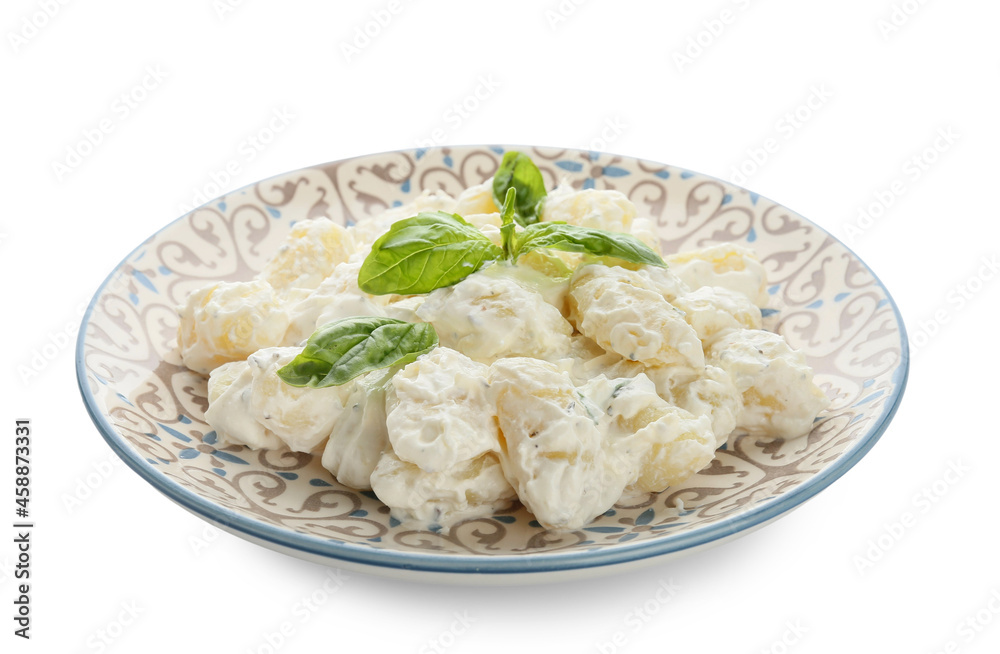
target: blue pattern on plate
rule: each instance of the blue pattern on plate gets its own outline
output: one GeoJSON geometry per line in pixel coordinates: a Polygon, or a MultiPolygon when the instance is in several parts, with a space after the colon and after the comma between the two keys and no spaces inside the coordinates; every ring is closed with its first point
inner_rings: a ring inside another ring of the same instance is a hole
{"type": "Polygon", "coordinates": [[[587,527],[584,527],[584,531],[596,533],[619,533],[625,530],[623,527],[605,526],[591,526],[587,527]]]}
{"type": "Polygon", "coordinates": [[[556,166],[564,170],[571,172],[579,172],[583,169],[583,165],[580,162],[563,160],[555,162],[556,166]]]}
{"type": "Polygon", "coordinates": [[[179,440],[186,442],[190,442],[193,440],[186,435],[176,430],[161,423],[157,423],[158,426],[166,432],[179,440]]]}
{"type": "Polygon", "coordinates": [[[885,388],[872,393],[867,396],[856,402],[853,406],[859,406],[870,402],[880,397],[885,393],[885,388]]]}

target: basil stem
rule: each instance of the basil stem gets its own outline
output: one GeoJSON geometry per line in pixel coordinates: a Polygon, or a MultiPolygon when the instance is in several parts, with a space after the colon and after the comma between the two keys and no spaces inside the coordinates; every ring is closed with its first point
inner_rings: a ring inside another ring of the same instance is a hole
{"type": "Polygon", "coordinates": [[[502,224],[500,229],[502,240],[502,248],[504,260],[513,261],[514,257],[513,252],[515,241],[514,207],[517,193],[516,189],[512,187],[507,190],[503,205],[501,218],[502,224]]]}

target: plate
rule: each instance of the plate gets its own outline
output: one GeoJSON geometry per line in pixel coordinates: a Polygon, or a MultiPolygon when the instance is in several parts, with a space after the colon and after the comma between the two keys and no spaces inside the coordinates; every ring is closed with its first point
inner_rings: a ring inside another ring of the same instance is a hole
{"type": "Polygon", "coordinates": [[[837,239],[796,213],[751,191],[681,168],[612,154],[557,148],[515,146],[465,146],[398,151],[358,157],[305,168],[255,183],[205,204],[155,233],[115,267],[94,297],[84,317],[77,348],[77,378],[87,410],[108,444],[130,467],[170,499],[222,529],[286,554],[338,567],[417,579],[479,583],[527,583],[604,573],[684,554],[743,535],[787,513],[840,477],[869,451],[889,424],[904,392],[909,357],[903,323],[891,296],[869,268],[837,239]],[[771,302],[764,323],[806,354],[820,386],[833,401],[806,437],[773,443],[735,433],[710,466],[682,485],[617,505],[583,529],[561,533],[544,530],[524,508],[460,523],[449,531],[417,529],[395,520],[373,494],[342,487],[308,454],[220,446],[204,418],[207,379],[184,368],[176,350],[177,307],[193,289],[215,280],[247,280],[260,269],[295,221],[325,215],[346,225],[411,200],[426,188],[453,193],[491,177],[506,149],[526,151],[540,167],[550,189],[563,178],[577,188],[617,189],[627,195],[642,214],[656,221],[665,253],[732,240],[754,248],[768,271],[771,302]]]}

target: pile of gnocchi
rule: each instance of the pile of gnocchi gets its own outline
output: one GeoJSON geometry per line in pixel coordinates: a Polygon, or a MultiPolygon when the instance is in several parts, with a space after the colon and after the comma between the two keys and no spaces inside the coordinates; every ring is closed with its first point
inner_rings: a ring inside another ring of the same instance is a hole
{"type": "Polygon", "coordinates": [[[563,181],[540,202],[537,219],[633,236],[661,256],[666,266],[638,264],[577,252],[538,250],[480,268],[457,283],[417,295],[368,294],[358,286],[359,271],[377,240],[399,221],[424,212],[455,213],[499,246],[503,221],[490,179],[455,196],[428,190],[412,202],[346,227],[326,218],[295,221],[285,241],[253,280],[212,283],[191,293],[179,311],[178,347],[185,366],[208,377],[207,420],[221,444],[312,453],[343,486],[373,491],[397,519],[446,528],[462,520],[492,515],[520,501],[547,530],[579,530],[625,497],[665,491],[706,468],[733,432],[786,440],[806,434],[828,402],[804,357],[779,335],[762,329],[761,309],[767,302],[765,269],[751,250],[729,242],[681,253],[661,253],[655,225],[618,190],[575,189],[563,181]],[[359,316],[375,316],[434,326],[438,344],[406,363],[367,372],[341,384],[318,388],[289,385],[278,373],[301,353],[310,335],[331,322],[359,316]]]}

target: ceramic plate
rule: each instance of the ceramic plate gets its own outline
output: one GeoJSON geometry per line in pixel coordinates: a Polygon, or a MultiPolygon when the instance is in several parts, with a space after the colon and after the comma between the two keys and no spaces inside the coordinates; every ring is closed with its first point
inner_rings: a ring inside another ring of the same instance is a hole
{"type": "Polygon", "coordinates": [[[295,221],[324,215],[345,225],[411,200],[426,188],[456,193],[493,175],[506,147],[469,146],[374,154],[297,170],[234,191],[179,218],[142,243],[113,270],[92,301],[83,321],[77,352],[78,379],[85,404],[101,434],[129,466],[169,498],[221,528],[281,552],[332,565],[412,578],[498,583],[546,580],[604,572],[683,554],[747,533],[796,507],[840,477],[870,449],[889,424],[905,387],[908,357],[903,322],[889,294],[869,268],[835,238],[792,211],[745,189],[681,168],[615,155],[575,150],[517,146],[537,162],[550,188],[565,177],[577,188],[617,189],[627,195],[642,214],[656,221],[665,253],[731,240],[754,248],[768,271],[771,302],[764,323],[806,354],[832,404],[805,438],[771,443],[736,433],[709,467],[681,486],[615,507],[585,528],[564,534],[544,530],[523,508],[459,524],[448,531],[419,530],[395,521],[373,494],[342,487],[311,455],[220,446],[204,419],[207,379],[182,367],[175,345],[176,308],[191,290],[215,280],[248,280],[259,270],[295,221]]]}

